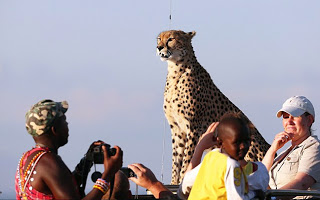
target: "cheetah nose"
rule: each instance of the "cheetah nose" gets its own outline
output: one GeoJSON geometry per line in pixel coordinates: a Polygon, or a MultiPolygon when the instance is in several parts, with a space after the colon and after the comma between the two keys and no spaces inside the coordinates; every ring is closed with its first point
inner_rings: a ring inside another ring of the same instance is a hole
{"type": "Polygon", "coordinates": [[[157,47],[159,51],[160,51],[165,47],[161,46],[159,46],[157,47]]]}

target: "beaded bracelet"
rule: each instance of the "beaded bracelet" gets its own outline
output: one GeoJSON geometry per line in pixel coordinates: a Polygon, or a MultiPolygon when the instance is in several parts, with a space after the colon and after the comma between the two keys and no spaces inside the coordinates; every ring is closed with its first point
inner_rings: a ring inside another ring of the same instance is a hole
{"type": "Polygon", "coordinates": [[[110,183],[109,183],[104,180],[100,178],[98,179],[97,180],[94,185],[93,188],[95,188],[99,190],[104,194],[106,194],[110,187],[110,183]]]}
{"type": "Polygon", "coordinates": [[[108,191],[104,190],[105,189],[99,186],[95,185],[92,187],[95,188],[99,190],[104,194],[108,193],[106,192],[108,191]]]}

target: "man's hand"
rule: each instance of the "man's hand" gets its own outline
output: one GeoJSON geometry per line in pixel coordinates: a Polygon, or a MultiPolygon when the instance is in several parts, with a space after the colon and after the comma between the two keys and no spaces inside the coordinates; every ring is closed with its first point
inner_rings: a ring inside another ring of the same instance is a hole
{"type": "Polygon", "coordinates": [[[107,150],[105,146],[102,146],[102,147],[104,154],[104,169],[105,169],[102,176],[102,179],[106,180],[108,183],[115,174],[122,166],[123,162],[123,153],[120,147],[118,146],[114,146],[114,147],[116,150],[116,154],[113,156],[109,156],[107,152],[107,150]]]}

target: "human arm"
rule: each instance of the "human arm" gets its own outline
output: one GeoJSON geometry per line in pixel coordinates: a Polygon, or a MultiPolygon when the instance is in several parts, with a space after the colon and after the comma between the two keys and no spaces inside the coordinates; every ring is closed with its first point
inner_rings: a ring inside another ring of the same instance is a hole
{"type": "Polygon", "coordinates": [[[202,155],[204,151],[205,150],[214,146],[217,145],[217,139],[216,141],[215,131],[219,123],[220,122],[213,122],[208,128],[204,134],[203,134],[199,140],[198,144],[196,145],[194,153],[190,162],[187,168],[186,172],[190,171],[191,170],[199,165],[201,161],[202,155]]]}
{"type": "MultiPolygon", "coordinates": [[[[78,193],[75,181],[72,174],[68,168],[59,156],[53,153],[48,153],[43,156],[38,165],[36,169],[39,178],[35,183],[34,188],[44,193],[53,195],[55,199],[80,199],[79,193],[78,193]]],[[[114,156],[108,158],[106,149],[104,149],[104,163],[105,169],[102,175],[102,179],[109,181],[112,176],[119,170],[122,165],[122,152],[119,147],[115,147],[117,152],[114,156]]],[[[93,189],[84,199],[99,199],[104,195],[101,191],[97,189],[93,189]]]]}
{"type": "Polygon", "coordinates": [[[36,169],[37,174],[38,178],[34,181],[32,186],[38,191],[42,193],[48,194],[52,194],[56,199],[79,199],[80,197],[72,175],[68,168],[59,156],[54,153],[49,152],[44,155],[39,162],[36,169]]]}
{"type": "Polygon", "coordinates": [[[273,164],[275,156],[277,151],[281,148],[292,138],[292,134],[291,133],[283,132],[279,132],[275,137],[272,144],[268,150],[262,161],[262,162],[266,167],[269,172],[273,164]]]}
{"type": "MultiPolygon", "coordinates": [[[[106,182],[110,182],[114,176],[117,171],[122,167],[123,159],[123,153],[120,147],[116,146],[113,147],[116,149],[116,152],[114,156],[109,156],[107,152],[107,150],[105,146],[102,146],[102,147],[104,154],[104,171],[102,174],[101,179],[105,180],[106,182]]],[[[84,199],[101,199],[104,194],[99,189],[93,188],[84,199]]]]}
{"type": "Polygon", "coordinates": [[[153,194],[155,198],[164,198],[168,196],[173,196],[173,193],[167,188],[159,181],[157,179],[153,173],[150,169],[141,164],[136,163],[134,164],[128,165],[128,168],[132,169],[133,171],[137,176],[138,177],[130,177],[129,179],[138,185],[147,189],[153,194]]]}
{"type": "Polygon", "coordinates": [[[297,160],[299,163],[297,171],[294,178],[288,183],[281,188],[282,189],[300,189],[305,190],[311,187],[314,183],[319,182],[320,178],[320,144],[315,137],[311,137],[307,139],[307,140],[300,151],[300,155],[299,160],[297,160]]]}
{"type": "Polygon", "coordinates": [[[293,180],[288,183],[279,189],[293,189],[306,190],[310,187],[316,182],[314,178],[311,176],[307,174],[302,172],[298,172],[293,180]]]}
{"type": "MultiPolygon", "coordinates": [[[[306,190],[314,183],[311,183],[315,180],[312,177],[304,173],[300,173],[299,171],[295,177],[295,178],[285,185],[282,187],[277,189],[284,190],[289,190],[293,189],[300,190],[306,190]],[[309,187],[307,186],[310,185],[309,187]]],[[[275,199],[284,200],[289,200],[294,198],[295,196],[295,195],[293,196],[281,196],[275,199]]]]}
{"type": "Polygon", "coordinates": [[[205,150],[214,146],[217,146],[216,129],[219,123],[220,122],[213,122],[208,128],[206,131],[201,137],[195,149],[195,151],[189,164],[184,177],[181,183],[177,192],[178,196],[182,199],[186,199],[188,198],[196,178],[198,173],[201,166],[201,161],[202,155],[205,150]]]}
{"type": "Polygon", "coordinates": [[[185,200],[186,198],[187,200],[191,191],[192,187],[193,186],[198,173],[201,166],[201,162],[200,164],[191,170],[186,173],[180,185],[179,184],[179,188],[177,192],[177,193],[179,197],[180,198],[185,200]]]}
{"type": "Polygon", "coordinates": [[[281,161],[282,170],[278,170],[274,173],[276,178],[278,178],[274,180],[282,183],[278,189],[297,189],[304,190],[309,189],[313,190],[318,188],[318,184],[320,180],[320,144],[316,136],[309,137],[299,145],[294,148],[290,153],[287,158],[281,161]]]}

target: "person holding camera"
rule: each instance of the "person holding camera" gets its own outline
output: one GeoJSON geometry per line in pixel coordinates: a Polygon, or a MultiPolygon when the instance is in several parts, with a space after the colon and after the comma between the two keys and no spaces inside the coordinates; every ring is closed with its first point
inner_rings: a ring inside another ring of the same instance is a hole
{"type": "Polygon", "coordinates": [[[63,145],[67,144],[69,133],[68,125],[65,114],[68,108],[68,104],[66,101],[60,102],[56,102],[47,99],[39,102],[32,106],[30,110],[26,113],[26,127],[28,132],[33,138],[35,142],[35,147],[23,154],[19,162],[15,178],[16,196],[17,199],[99,199],[109,190],[110,182],[113,178],[115,174],[121,167],[123,154],[119,146],[114,147],[116,155],[110,156],[107,147],[100,141],[91,145],[89,149],[99,145],[103,152],[103,157],[104,171],[101,176],[94,185],[92,190],[85,196],[83,190],[80,194],[80,187],[83,174],[87,174],[86,170],[90,170],[92,163],[90,160],[82,159],[80,163],[76,168],[75,172],[71,173],[69,169],[58,154],[58,149],[63,145]]]}
{"type": "Polygon", "coordinates": [[[128,178],[138,185],[145,188],[151,192],[156,199],[176,200],[180,198],[175,195],[157,179],[153,172],[148,168],[142,164],[140,163],[135,163],[128,165],[128,168],[132,170],[135,175],[128,178]]]}

